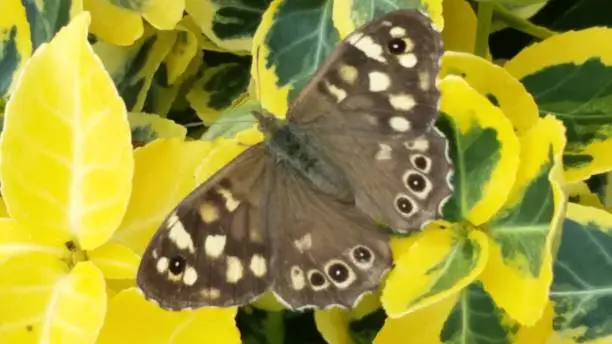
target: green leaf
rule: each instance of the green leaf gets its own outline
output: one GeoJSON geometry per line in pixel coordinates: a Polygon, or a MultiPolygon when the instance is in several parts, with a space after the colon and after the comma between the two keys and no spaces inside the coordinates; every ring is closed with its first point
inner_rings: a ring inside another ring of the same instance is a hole
{"type": "Polygon", "coordinates": [[[366,0],[352,0],[348,1],[338,1],[334,3],[333,13],[334,23],[339,32],[341,37],[346,37],[358,27],[375,18],[382,15],[396,10],[405,9],[417,9],[425,12],[433,19],[436,29],[441,31],[443,26],[442,9],[442,0],[402,0],[388,1],[366,0]]]}
{"type": "Polygon", "coordinates": [[[562,188],[563,171],[562,166],[562,154],[565,142],[563,124],[551,115],[540,119],[531,129],[521,136],[521,162],[513,189],[507,202],[487,226],[492,240],[489,264],[481,278],[487,291],[495,300],[512,318],[525,325],[533,325],[541,316],[548,302],[548,291],[553,278],[552,272],[554,245],[558,240],[560,225],[565,212],[566,196],[562,188]]]}
{"type": "Polygon", "coordinates": [[[260,100],[264,108],[279,116],[284,116],[287,110],[288,102],[294,99],[323,61],[333,50],[340,39],[332,20],[332,7],[334,2],[330,0],[313,0],[309,1],[275,1],[265,12],[261,23],[255,35],[253,43],[253,51],[259,51],[252,72],[256,82],[260,100]],[[296,17],[300,22],[296,26],[296,17]]]}
{"type": "Polygon", "coordinates": [[[465,219],[477,226],[487,222],[504,204],[510,191],[518,169],[519,155],[519,144],[510,122],[499,108],[492,105],[489,100],[470,87],[463,79],[455,76],[447,76],[440,85],[442,94],[440,115],[435,125],[449,138],[450,154],[456,171],[453,178],[454,194],[444,208],[444,218],[450,221],[461,221],[465,219]]]}
{"type": "Polygon", "coordinates": [[[128,47],[122,47],[109,44],[100,41],[94,45],[94,49],[105,65],[127,107],[128,111],[137,112],[142,111],[155,74],[173,47],[177,35],[176,31],[161,31],[155,32],[151,29],[144,33],[142,37],[133,45],[128,47]]]}
{"type": "Polygon", "coordinates": [[[140,14],[151,24],[156,28],[160,30],[169,30],[173,29],[182,16],[185,6],[185,0],[175,0],[171,1],[161,0],[105,0],[112,4],[123,9],[140,14]]]}
{"type": "Polygon", "coordinates": [[[0,104],[5,102],[1,99],[9,93],[10,88],[22,65],[31,56],[32,50],[32,44],[30,38],[30,32],[25,10],[20,1],[21,0],[5,0],[0,2],[0,104]]]}
{"type": "Polygon", "coordinates": [[[211,51],[205,51],[203,57],[203,67],[200,74],[190,90],[187,94],[187,99],[191,105],[205,124],[210,124],[218,118],[221,112],[235,106],[243,100],[247,95],[250,79],[250,75],[251,57],[211,51]]]}
{"type": "Polygon", "coordinates": [[[567,210],[567,216],[563,224],[563,233],[554,268],[554,281],[550,293],[555,311],[553,325],[556,332],[562,336],[572,338],[577,341],[584,342],[612,335],[612,315],[610,311],[612,300],[612,214],[600,209],[570,203],[567,210]]]}
{"type": "Polygon", "coordinates": [[[567,146],[564,154],[565,176],[570,183],[583,180],[594,174],[612,170],[612,162],[609,158],[609,153],[612,148],[612,81],[612,50],[608,49],[609,45],[600,43],[612,41],[612,29],[604,28],[593,28],[584,30],[567,32],[550,38],[525,49],[504,66],[516,77],[519,78],[534,98],[540,109],[540,115],[553,114],[562,120],[567,130],[567,146]]]}
{"type": "Polygon", "coordinates": [[[511,337],[517,330],[516,326],[507,320],[503,312],[498,309],[494,302],[479,283],[473,283],[469,287],[462,291],[458,301],[446,321],[440,336],[442,343],[449,344],[508,344],[512,343],[511,337]]]}
{"type": "Polygon", "coordinates": [[[256,100],[250,100],[236,108],[224,112],[206,131],[201,138],[203,140],[208,140],[212,141],[218,138],[228,138],[235,137],[237,133],[254,126],[255,122],[255,118],[252,114],[253,111],[261,110],[261,105],[256,100]]]}
{"type": "Polygon", "coordinates": [[[63,1],[21,1],[25,8],[28,21],[30,25],[31,37],[32,46],[34,50],[44,43],[50,41],[59,30],[71,20],[71,13],[79,9],[81,5],[81,1],[65,0],[63,1]]]}
{"type": "Polygon", "coordinates": [[[203,1],[199,0],[186,0],[186,10],[196,21],[204,34],[220,47],[238,53],[250,53],[251,50],[253,37],[261,21],[264,12],[270,4],[271,0],[238,0],[234,1],[214,0],[203,1]]]}
{"type": "Polygon", "coordinates": [[[612,12],[612,2],[603,0],[582,0],[578,1],[572,0],[555,0],[550,6],[556,9],[553,16],[543,23],[544,19],[540,19],[540,25],[544,25],[554,30],[563,31],[573,29],[581,29],[596,26],[612,26],[612,16],[608,15],[612,12]]]}

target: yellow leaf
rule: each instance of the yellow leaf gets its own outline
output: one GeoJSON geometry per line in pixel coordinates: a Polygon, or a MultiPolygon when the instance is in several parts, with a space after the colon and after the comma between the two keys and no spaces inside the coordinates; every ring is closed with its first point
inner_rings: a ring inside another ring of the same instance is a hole
{"type": "Polygon", "coordinates": [[[521,163],[513,189],[506,203],[496,218],[489,223],[490,241],[490,256],[488,264],[481,277],[485,289],[500,307],[504,309],[514,320],[524,325],[532,325],[540,318],[549,298],[549,291],[553,278],[553,260],[566,206],[566,197],[562,188],[562,155],[565,144],[565,130],[561,122],[552,116],[539,119],[535,126],[521,137],[521,163]]]}
{"type": "Polygon", "coordinates": [[[143,252],[153,233],[176,204],[196,187],[195,170],[209,150],[211,146],[210,142],[198,141],[185,142],[179,139],[158,139],[134,151],[134,171],[133,188],[128,209],[120,226],[113,236],[112,241],[124,244],[138,254],[143,252]]]}
{"type": "Polygon", "coordinates": [[[502,67],[498,66],[483,58],[468,53],[448,52],[443,57],[440,78],[449,75],[459,75],[465,79],[471,87],[487,98],[495,106],[499,107],[512,123],[516,133],[520,135],[534,125],[539,116],[539,109],[533,98],[521,83],[502,67]]]}
{"type": "Polygon", "coordinates": [[[377,310],[380,309],[380,291],[366,294],[361,298],[356,306],[349,311],[343,309],[333,308],[326,310],[316,309],[314,312],[316,327],[320,333],[329,344],[348,344],[352,343],[350,332],[350,323],[355,320],[359,320],[377,310]]]}
{"type": "Polygon", "coordinates": [[[443,327],[450,313],[459,299],[459,293],[458,293],[447,298],[423,308],[417,310],[400,318],[387,318],[383,327],[377,335],[373,343],[376,344],[386,344],[407,343],[407,338],[410,338],[410,343],[429,344],[441,343],[439,338],[443,327]]]}
{"type": "MultiPolygon", "coordinates": [[[[601,209],[605,209],[604,205],[601,201],[597,194],[593,193],[585,182],[581,181],[579,182],[573,183],[565,185],[565,189],[569,195],[571,201],[582,205],[589,206],[601,209]]],[[[610,182],[606,186],[610,185],[610,182]]]]}
{"type": "Polygon", "coordinates": [[[239,331],[235,324],[234,318],[237,312],[237,308],[204,308],[193,311],[172,312],[163,310],[151,302],[146,301],[140,293],[134,287],[122,291],[115,296],[110,303],[107,317],[99,338],[98,344],[134,343],[161,344],[172,343],[176,344],[185,343],[241,343],[239,331]]]}
{"type": "Polygon", "coordinates": [[[477,25],[476,16],[470,4],[465,0],[443,0],[444,28],[442,32],[442,37],[444,44],[444,49],[450,51],[473,52],[474,50],[477,25]]]}
{"type": "Polygon", "coordinates": [[[235,139],[223,139],[218,142],[210,152],[201,162],[201,163],[196,170],[196,182],[199,184],[205,181],[215,173],[247,149],[248,147],[242,144],[235,139]]]}
{"type": "Polygon", "coordinates": [[[69,238],[59,236],[55,233],[48,233],[52,235],[47,235],[31,230],[21,225],[13,219],[9,218],[0,218],[0,264],[10,257],[35,252],[50,254],[57,257],[66,252],[62,247],[64,243],[69,238]]]}
{"type": "Polygon", "coordinates": [[[350,319],[349,318],[349,313],[344,310],[336,308],[333,308],[325,311],[315,310],[314,316],[316,327],[328,344],[352,344],[350,333],[348,332],[350,319]]]}
{"type": "Polygon", "coordinates": [[[521,326],[515,336],[513,344],[530,344],[541,343],[554,344],[547,341],[553,332],[553,319],[555,315],[553,306],[551,302],[548,302],[547,306],[546,306],[542,316],[533,326],[521,326]]]}
{"type": "Polygon", "coordinates": [[[70,273],[66,264],[54,257],[43,255],[28,255],[12,259],[0,268],[0,303],[2,307],[0,314],[0,343],[94,343],[103,322],[106,311],[106,296],[104,279],[101,272],[90,262],[78,263],[70,273]]]}
{"type": "Polygon", "coordinates": [[[483,232],[472,230],[466,238],[456,230],[434,228],[428,229],[418,234],[418,238],[409,248],[395,263],[395,268],[390,272],[382,293],[382,305],[389,316],[393,318],[399,317],[430,305],[459,292],[479,275],[485,267],[488,256],[487,239],[483,232]]]}
{"type": "Polygon", "coordinates": [[[453,121],[455,146],[462,145],[461,149],[471,149],[470,154],[454,157],[462,163],[456,165],[456,172],[454,178],[455,192],[450,201],[455,203],[463,218],[467,220],[476,226],[486,223],[504,204],[511,190],[519,163],[519,143],[510,122],[500,109],[494,106],[483,96],[475,90],[462,78],[452,75],[447,75],[442,81],[440,87],[442,95],[441,102],[441,111],[451,117],[453,121]],[[484,137],[487,145],[471,146],[477,137],[484,137]],[[469,171],[462,170],[467,163],[476,168],[469,171]],[[471,175],[479,181],[475,184],[472,180],[468,180],[471,175]],[[486,157],[485,161],[481,160],[482,156],[486,157]]]}
{"type": "Polygon", "coordinates": [[[142,13],[143,17],[153,26],[159,30],[173,30],[177,24],[181,20],[185,7],[185,0],[148,0],[146,1],[141,1],[144,5],[142,13]]]}
{"type": "Polygon", "coordinates": [[[140,261],[140,257],[129,248],[120,244],[108,243],[87,253],[89,260],[95,264],[102,272],[107,279],[131,279],[135,278],[138,265],[140,261]]]}
{"type": "Polygon", "coordinates": [[[83,12],[62,29],[48,45],[41,46],[27,63],[6,109],[3,135],[0,144],[0,151],[3,161],[0,169],[4,199],[11,217],[26,224],[63,231],[78,239],[81,248],[87,250],[100,246],[110,237],[122,219],[130,194],[133,165],[129,125],[125,108],[109,76],[87,41],[87,29],[89,22],[89,13],[83,12]]]}
{"type": "Polygon", "coordinates": [[[105,41],[116,45],[125,46],[130,45],[143,35],[144,29],[143,23],[140,14],[132,12],[126,9],[114,5],[108,0],[83,0],[83,9],[92,13],[91,32],[98,36],[105,41]]]}
{"type": "MultiPolygon", "coordinates": [[[[183,126],[169,119],[163,118],[156,114],[143,113],[139,112],[129,112],[128,117],[132,130],[137,132],[138,128],[149,129],[154,136],[153,139],[162,138],[167,139],[172,138],[185,139],[187,134],[187,129],[183,126]]],[[[136,141],[134,136],[131,141],[136,141]]]]}

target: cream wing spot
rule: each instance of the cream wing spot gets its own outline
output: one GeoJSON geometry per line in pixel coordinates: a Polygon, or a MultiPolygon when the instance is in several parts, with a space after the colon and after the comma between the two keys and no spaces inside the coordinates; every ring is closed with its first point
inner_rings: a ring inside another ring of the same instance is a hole
{"type": "Polygon", "coordinates": [[[264,257],[258,254],[256,254],[252,256],[249,267],[252,273],[257,277],[262,277],[266,274],[267,270],[266,261],[264,257]]]}
{"type": "Polygon", "coordinates": [[[409,130],[410,130],[411,126],[410,122],[405,118],[400,116],[395,116],[390,118],[389,123],[389,124],[393,130],[400,132],[405,132],[409,130]]]}
{"type": "Polygon", "coordinates": [[[160,274],[164,274],[167,270],[169,266],[169,259],[166,257],[162,257],[157,260],[156,268],[157,270],[160,274]]]}
{"type": "Polygon", "coordinates": [[[324,82],[324,83],[329,93],[330,94],[335,97],[337,102],[339,103],[343,101],[346,97],[347,96],[347,92],[346,91],[327,81],[324,82]]]}
{"type": "Polygon", "coordinates": [[[429,72],[425,71],[423,71],[418,73],[419,81],[419,87],[421,90],[426,91],[430,89],[431,85],[430,80],[430,76],[429,72]]]}
{"type": "Polygon", "coordinates": [[[188,267],[185,271],[183,277],[183,283],[189,286],[190,286],[194,285],[197,280],[198,276],[197,275],[197,271],[192,267],[188,267]]]}
{"type": "Polygon", "coordinates": [[[405,36],[406,35],[406,31],[404,28],[400,27],[392,27],[389,33],[391,37],[396,38],[400,38],[405,36]]]}
{"type": "Polygon", "coordinates": [[[429,142],[424,138],[417,138],[417,139],[410,141],[404,143],[405,147],[410,150],[415,150],[421,152],[426,152],[429,148],[429,142]]]}
{"type": "Polygon", "coordinates": [[[389,97],[389,101],[392,107],[397,110],[408,111],[412,109],[413,109],[416,104],[414,97],[408,94],[395,94],[397,95],[392,95],[389,97]]]}
{"type": "Polygon", "coordinates": [[[213,223],[219,219],[219,211],[217,207],[215,205],[208,202],[203,202],[205,203],[201,204],[198,210],[200,217],[204,223],[209,224],[213,223]]]}
{"type": "Polygon", "coordinates": [[[365,54],[368,57],[375,60],[384,63],[388,62],[383,55],[383,47],[379,44],[374,41],[371,36],[360,36],[358,39],[349,40],[349,44],[350,43],[365,54]]]}
{"type": "Polygon", "coordinates": [[[342,65],[339,69],[338,71],[340,78],[349,84],[353,85],[357,79],[359,74],[357,68],[349,65],[342,65]]]}
{"type": "Polygon", "coordinates": [[[212,258],[216,258],[220,256],[223,252],[226,244],[227,239],[225,235],[208,235],[205,240],[204,246],[206,255],[212,258]]]}
{"type": "Polygon", "coordinates": [[[200,291],[200,295],[205,299],[212,300],[218,299],[219,298],[221,294],[219,289],[210,287],[206,287],[208,288],[205,288],[200,291]]]}
{"type": "Polygon", "coordinates": [[[299,267],[294,265],[291,269],[290,273],[291,283],[293,289],[298,291],[303,289],[305,286],[306,282],[303,270],[299,267]]]}
{"type": "Polygon", "coordinates": [[[398,61],[403,67],[408,68],[412,68],[417,65],[418,60],[415,54],[411,53],[406,53],[408,54],[403,54],[398,56],[398,61]]]}
{"type": "Polygon", "coordinates": [[[190,234],[186,230],[182,223],[178,217],[174,212],[170,218],[168,224],[171,225],[170,230],[168,236],[171,241],[181,250],[188,249],[189,253],[194,253],[195,249],[193,241],[190,234]]]}
{"type": "Polygon", "coordinates": [[[380,161],[383,160],[390,160],[392,156],[392,148],[391,146],[387,144],[379,143],[379,151],[375,154],[375,159],[380,161]]]}
{"type": "Polygon", "coordinates": [[[378,71],[368,73],[369,81],[369,87],[370,91],[375,92],[379,92],[387,90],[391,86],[391,81],[390,77],[386,74],[378,71]]]}
{"type": "Polygon", "coordinates": [[[227,210],[231,212],[232,212],[240,205],[240,201],[239,201],[234,198],[232,192],[224,188],[217,188],[217,193],[222,196],[225,200],[225,205],[227,210]]]}
{"type": "Polygon", "coordinates": [[[310,249],[312,246],[312,235],[309,233],[298,239],[294,240],[294,244],[300,253],[304,253],[305,251],[310,249]]]}
{"type": "Polygon", "coordinates": [[[226,273],[226,279],[228,283],[236,283],[242,278],[243,274],[243,267],[242,263],[238,257],[228,256],[226,262],[227,266],[226,273]]]}

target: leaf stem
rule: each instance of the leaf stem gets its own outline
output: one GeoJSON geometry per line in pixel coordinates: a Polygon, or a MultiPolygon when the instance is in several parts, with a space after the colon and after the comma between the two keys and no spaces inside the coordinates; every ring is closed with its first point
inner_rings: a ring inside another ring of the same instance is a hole
{"type": "Polygon", "coordinates": [[[477,5],[477,21],[478,19],[476,38],[474,52],[475,55],[485,58],[487,58],[488,52],[488,42],[491,26],[492,19],[494,10],[494,4],[487,2],[479,2],[477,5]]]}
{"type": "Polygon", "coordinates": [[[494,7],[494,17],[498,20],[517,30],[537,38],[543,40],[558,33],[542,26],[534,24],[528,20],[517,16],[509,10],[502,6],[497,3],[494,7]]]}
{"type": "Polygon", "coordinates": [[[284,341],[284,326],[283,311],[268,311],[266,316],[265,323],[264,322],[267,343],[274,344],[282,344],[284,341]]]}

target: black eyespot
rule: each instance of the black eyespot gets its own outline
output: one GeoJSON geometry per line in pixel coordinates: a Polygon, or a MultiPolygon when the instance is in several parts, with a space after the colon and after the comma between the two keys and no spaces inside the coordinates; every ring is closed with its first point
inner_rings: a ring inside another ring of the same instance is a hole
{"type": "Polygon", "coordinates": [[[410,188],[414,191],[416,192],[420,192],[424,190],[426,186],[426,182],[424,178],[420,175],[416,174],[410,174],[407,179],[407,183],[410,188]]]}
{"type": "Polygon", "coordinates": [[[361,263],[369,263],[372,258],[372,254],[370,250],[365,247],[361,246],[359,246],[354,249],[352,253],[354,258],[356,262],[361,263]]]}
{"type": "Polygon", "coordinates": [[[396,203],[397,208],[402,212],[406,214],[410,214],[411,213],[413,209],[413,204],[407,197],[401,196],[397,198],[396,203]]]}
{"type": "Polygon", "coordinates": [[[426,170],[427,168],[428,163],[427,159],[423,156],[418,156],[414,158],[413,162],[415,166],[416,167],[421,170],[426,170]]]}
{"type": "Polygon", "coordinates": [[[321,272],[315,271],[310,274],[310,283],[315,287],[320,287],[324,285],[325,283],[325,278],[321,272]]]}
{"type": "Polygon", "coordinates": [[[169,270],[172,274],[177,275],[182,274],[186,266],[186,261],[183,257],[179,256],[175,256],[171,258],[169,266],[169,270]]]}
{"type": "Polygon", "coordinates": [[[402,39],[396,38],[389,41],[387,46],[389,51],[394,54],[401,54],[405,52],[406,50],[406,42],[402,39]]]}
{"type": "Polygon", "coordinates": [[[336,283],[341,283],[347,280],[349,276],[349,272],[348,268],[344,264],[338,263],[334,263],[328,267],[327,272],[331,279],[332,278],[336,283]]]}

